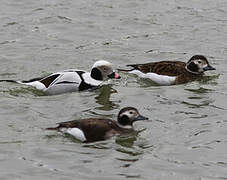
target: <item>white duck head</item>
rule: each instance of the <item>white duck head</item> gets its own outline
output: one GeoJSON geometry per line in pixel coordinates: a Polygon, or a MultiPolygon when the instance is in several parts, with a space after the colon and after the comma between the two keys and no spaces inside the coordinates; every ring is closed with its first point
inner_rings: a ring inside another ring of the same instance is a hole
{"type": "Polygon", "coordinates": [[[96,80],[102,80],[100,81],[107,79],[107,78],[111,78],[120,79],[121,77],[115,72],[114,71],[111,63],[107,61],[103,60],[98,60],[100,61],[95,62],[93,66],[92,67],[91,73],[91,77],[96,80]]]}

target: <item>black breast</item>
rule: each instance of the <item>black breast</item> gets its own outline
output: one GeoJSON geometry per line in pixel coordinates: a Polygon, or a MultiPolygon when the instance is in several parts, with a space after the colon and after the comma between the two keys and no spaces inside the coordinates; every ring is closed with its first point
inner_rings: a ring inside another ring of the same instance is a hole
{"type": "Polygon", "coordinates": [[[87,83],[86,83],[82,75],[82,74],[86,73],[82,71],[76,71],[79,76],[80,76],[81,80],[81,82],[79,86],[79,91],[81,91],[93,88],[94,87],[96,87],[91,85],[87,83]]]}

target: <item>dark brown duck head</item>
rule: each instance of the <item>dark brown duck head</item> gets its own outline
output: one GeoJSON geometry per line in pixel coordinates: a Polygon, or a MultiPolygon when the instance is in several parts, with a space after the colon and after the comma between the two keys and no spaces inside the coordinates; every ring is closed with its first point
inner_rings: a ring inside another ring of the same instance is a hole
{"type": "Polygon", "coordinates": [[[133,128],[133,123],[136,121],[144,120],[148,120],[148,118],[141,115],[140,114],[136,108],[132,107],[126,107],[122,109],[121,109],[118,115],[118,117],[117,122],[120,127],[125,128],[133,128]]]}
{"type": "Polygon", "coordinates": [[[215,68],[211,66],[205,56],[201,55],[195,55],[187,62],[185,67],[188,72],[195,74],[201,74],[206,71],[211,70],[215,70],[215,68]]]}

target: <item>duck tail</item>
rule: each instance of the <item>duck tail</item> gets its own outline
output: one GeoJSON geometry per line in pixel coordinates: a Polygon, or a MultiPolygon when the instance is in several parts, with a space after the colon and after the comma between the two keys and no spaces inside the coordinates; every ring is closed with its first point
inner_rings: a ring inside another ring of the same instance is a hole
{"type": "Polygon", "coordinates": [[[6,80],[2,79],[4,80],[0,80],[0,82],[7,82],[18,83],[18,81],[14,80],[4,79],[6,80]]]}
{"type": "Polygon", "coordinates": [[[125,66],[133,68],[133,70],[138,70],[139,66],[143,64],[129,64],[125,66]]]}
{"type": "Polygon", "coordinates": [[[128,69],[130,70],[124,69],[117,69],[118,71],[123,72],[129,72],[133,70],[134,70],[134,68],[132,69],[128,69]]]}
{"type": "Polygon", "coordinates": [[[119,71],[128,72],[135,70],[139,70],[138,66],[140,65],[138,64],[130,64],[125,66],[130,67],[132,68],[128,70],[126,69],[118,69],[119,71]]]}
{"type": "Polygon", "coordinates": [[[59,127],[48,127],[50,128],[46,128],[46,130],[59,130],[59,127]]]}
{"type": "Polygon", "coordinates": [[[41,81],[39,80],[43,79],[43,77],[38,77],[40,78],[32,78],[34,79],[20,81],[7,79],[3,79],[1,80],[0,78],[0,82],[6,82],[17,83],[21,84],[28,83],[36,81],[41,81]]]}

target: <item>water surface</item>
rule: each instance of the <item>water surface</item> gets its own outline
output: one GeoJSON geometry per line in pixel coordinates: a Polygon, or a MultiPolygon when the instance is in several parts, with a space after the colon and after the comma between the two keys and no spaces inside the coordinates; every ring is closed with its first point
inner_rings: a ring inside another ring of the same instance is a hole
{"type": "Polygon", "coordinates": [[[72,93],[53,96],[45,96],[34,89],[11,83],[0,83],[0,118],[2,122],[0,128],[0,180],[23,179],[62,179],[66,180],[77,179],[99,180],[110,179],[169,179],[222,180],[227,179],[227,133],[226,128],[227,118],[227,92],[226,49],[227,35],[227,2],[223,0],[202,0],[198,1],[190,0],[170,0],[165,2],[153,0],[119,1],[85,0],[81,1],[65,0],[37,1],[9,0],[1,2],[0,9],[0,79],[28,79],[45,75],[49,73],[71,68],[77,68],[88,70],[96,60],[103,59],[111,61],[117,69],[131,63],[142,63],[163,60],[178,60],[187,61],[193,54],[204,54],[217,70],[206,73],[204,80],[176,86],[162,87],[156,86],[152,83],[123,73],[121,81],[110,81],[110,85],[106,85],[92,92],[72,93]],[[118,111],[125,106],[136,106],[142,114],[150,118],[153,122],[147,121],[134,124],[136,129],[142,130],[138,135],[124,138],[115,138],[105,141],[88,144],[83,144],[69,137],[53,132],[45,131],[46,127],[54,126],[58,122],[89,117],[103,117],[116,118],[118,111]]]}

